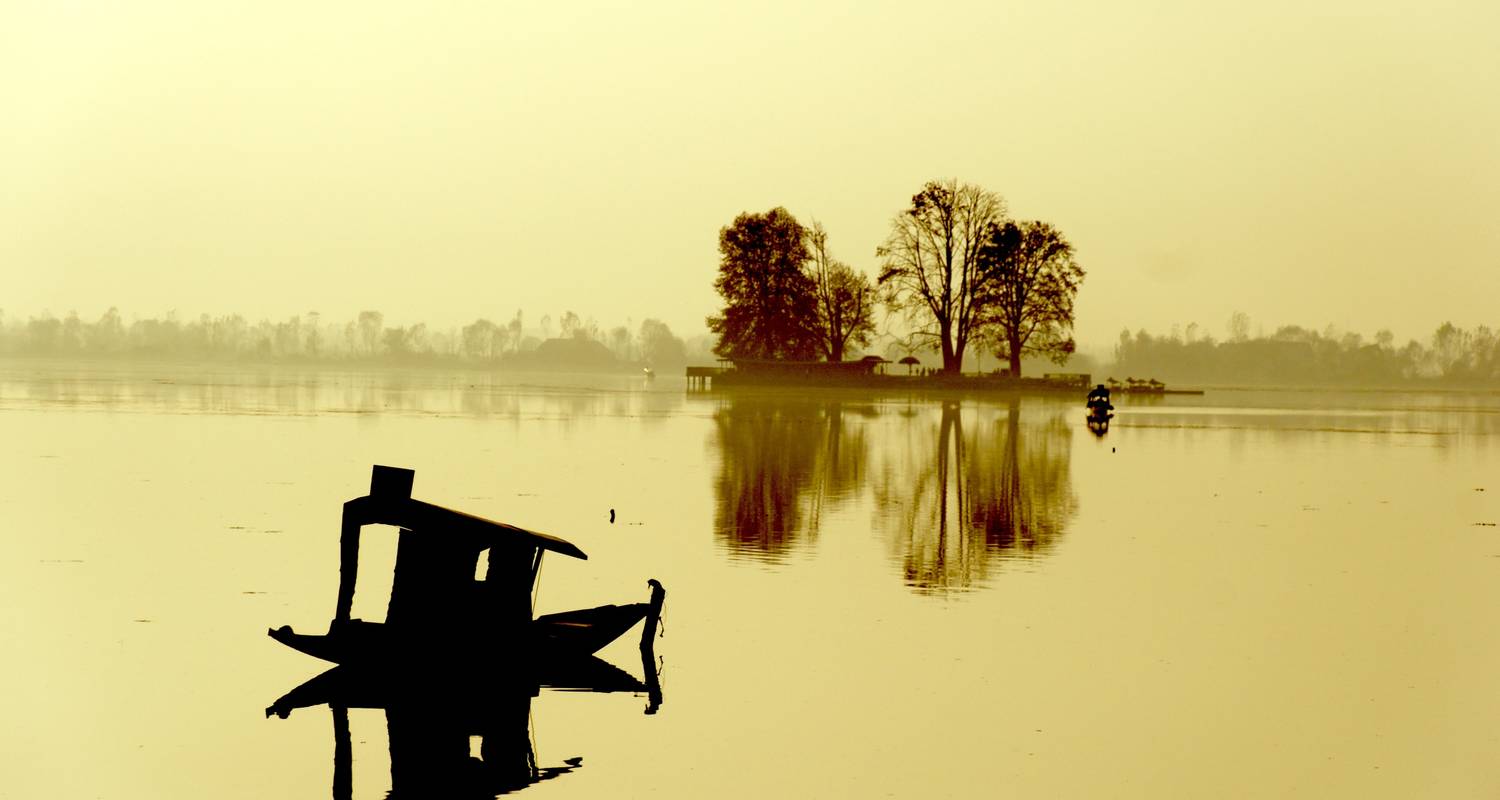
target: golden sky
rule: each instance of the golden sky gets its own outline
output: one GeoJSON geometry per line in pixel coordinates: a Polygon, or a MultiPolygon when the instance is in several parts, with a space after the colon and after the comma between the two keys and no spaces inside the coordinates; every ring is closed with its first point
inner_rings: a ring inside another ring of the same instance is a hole
{"type": "Polygon", "coordinates": [[[653,315],[692,335],[716,309],[717,230],[740,212],[780,206],[827,225],[834,254],[872,275],[889,220],[928,179],[954,176],[1002,193],[1015,217],[1047,219],[1071,237],[1089,274],[1077,304],[1082,345],[1107,349],[1123,326],[1161,330],[1195,320],[1217,336],[1236,309],[1269,328],[1287,322],[1425,338],[1440,321],[1500,326],[1500,46],[1500,3],[1148,3],[770,3],[665,3],[0,3],[0,305],[9,319],[47,311],[95,317],[112,304],[133,315],[227,313],[279,317],[315,310],[337,320],[378,308],[392,321],[451,325],[525,309],[529,322],[570,309],[608,326],[653,315]]]}

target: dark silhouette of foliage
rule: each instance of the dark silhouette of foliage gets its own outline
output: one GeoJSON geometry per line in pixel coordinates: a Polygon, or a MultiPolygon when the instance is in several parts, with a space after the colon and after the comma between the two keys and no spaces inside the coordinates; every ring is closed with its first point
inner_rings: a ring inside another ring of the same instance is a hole
{"type": "Polygon", "coordinates": [[[888,304],[904,313],[915,338],[941,352],[945,372],[961,372],[965,348],[982,331],[988,277],[979,254],[987,228],[1004,220],[1005,203],[997,194],[951,179],[927,183],[912,199],[911,206],[892,219],[890,235],[876,253],[883,261],[883,271],[876,283],[884,289],[888,304]]]}
{"type": "Polygon", "coordinates": [[[706,323],[719,340],[713,352],[728,358],[812,359],[819,351],[818,315],[815,303],[816,287],[803,269],[810,256],[805,243],[805,230],[786,209],[778,207],[762,214],[743,213],[720,232],[721,263],[715,287],[726,302],[721,314],[709,317],[706,323]]]}
{"type": "Polygon", "coordinates": [[[990,226],[979,255],[987,275],[983,314],[988,330],[987,335],[997,346],[997,356],[1008,361],[1011,376],[1020,376],[1023,355],[1044,356],[1062,365],[1077,348],[1071,334],[1073,322],[1073,301],[1085,272],[1074,261],[1072,248],[1060,232],[1047,223],[1038,221],[1006,223],[990,226]]]}
{"type": "Polygon", "coordinates": [[[838,402],[819,402],[802,398],[738,398],[714,413],[714,442],[720,457],[714,485],[716,501],[714,522],[716,538],[736,555],[775,562],[797,547],[809,545],[818,537],[823,513],[845,502],[864,481],[869,447],[863,427],[845,418],[861,411],[838,402]]]}

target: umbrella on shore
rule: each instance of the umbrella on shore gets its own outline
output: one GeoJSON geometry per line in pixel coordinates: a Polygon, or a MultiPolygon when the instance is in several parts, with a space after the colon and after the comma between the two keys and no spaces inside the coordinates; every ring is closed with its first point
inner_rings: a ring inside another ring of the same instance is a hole
{"type": "Polygon", "coordinates": [[[919,364],[920,360],[914,356],[908,354],[897,362],[908,366],[908,374],[911,375],[913,366],[919,364]]]}

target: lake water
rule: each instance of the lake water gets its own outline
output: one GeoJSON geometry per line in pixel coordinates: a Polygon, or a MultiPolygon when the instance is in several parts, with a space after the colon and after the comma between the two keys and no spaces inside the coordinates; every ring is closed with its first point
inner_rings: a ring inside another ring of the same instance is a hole
{"type": "MultiPolygon", "coordinates": [[[[372,463],[416,469],[414,497],[571,539],[590,560],[549,557],[542,570],[537,612],[646,600],[648,577],[668,588],[658,659],[663,705],[648,716],[645,696],[545,691],[530,700],[527,734],[537,767],[574,767],[523,791],[527,797],[1223,797],[1480,798],[1500,795],[1500,479],[1500,395],[1231,391],[1136,402],[1121,396],[1113,429],[1097,438],[1084,427],[1082,399],[886,397],[814,392],[688,393],[679,378],[401,373],[0,362],[0,507],[8,524],[0,560],[1,798],[330,797],[335,731],[327,705],[267,720],[264,708],[326,665],[269,640],[269,626],[321,632],[334,611],[341,503],[367,492],[372,463]]],[[[351,709],[352,797],[384,798],[393,786],[385,713],[351,709]]],[[[355,616],[381,618],[395,538],[369,535],[355,616]]],[[[634,632],[601,652],[605,659],[641,677],[634,632]]]]}

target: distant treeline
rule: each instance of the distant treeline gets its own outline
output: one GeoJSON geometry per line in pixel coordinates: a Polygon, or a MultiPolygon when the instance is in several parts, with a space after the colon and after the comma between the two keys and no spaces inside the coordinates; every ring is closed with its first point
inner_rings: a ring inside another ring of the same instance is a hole
{"type": "Polygon", "coordinates": [[[1428,384],[1462,386],[1500,385],[1500,335],[1483,325],[1471,331],[1444,322],[1426,344],[1413,340],[1398,346],[1389,330],[1381,330],[1372,339],[1328,327],[1321,332],[1293,325],[1280,327],[1271,335],[1248,336],[1248,319],[1238,313],[1230,323],[1230,337],[1222,342],[1200,333],[1195,324],[1167,335],[1123,331],[1116,346],[1114,364],[1107,368],[1116,379],[1156,377],[1165,381],[1226,385],[1344,385],[1395,386],[1428,384]]]}
{"type": "Polygon", "coordinates": [[[678,367],[692,358],[707,358],[708,341],[684,342],[659,320],[647,319],[638,325],[620,325],[606,330],[570,311],[560,315],[555,326],[550,315],[544,315],[535,329],[526,328],[520,310],[508,321],[496,322],[482,318],[460,328],[436,329],[421,323],[405,326],[387,325],[382,311],[363,311],[353,320],[333,323],[315,312],[278,321],[251,322],[240,315],[150,318],[127,321],[114,307],[92,322],[73,312],[61,318],[48,314],[19,321],[0,314],[0,354],[70,357],[366,362],[412,365],[427,363],[461,363],[522,368],[571,367],[603,368],[633,366],[678,367]]]}

